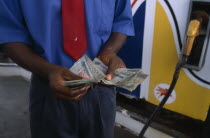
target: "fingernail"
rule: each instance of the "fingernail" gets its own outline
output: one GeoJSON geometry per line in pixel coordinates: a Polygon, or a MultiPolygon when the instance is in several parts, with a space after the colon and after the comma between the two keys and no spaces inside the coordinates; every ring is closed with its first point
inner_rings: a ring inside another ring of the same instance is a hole
{"type": "Polygon", "coordinates": [[[106,77],[106,79],[110,81],[112,78],[112,77],[109,73],[106,77]]]}

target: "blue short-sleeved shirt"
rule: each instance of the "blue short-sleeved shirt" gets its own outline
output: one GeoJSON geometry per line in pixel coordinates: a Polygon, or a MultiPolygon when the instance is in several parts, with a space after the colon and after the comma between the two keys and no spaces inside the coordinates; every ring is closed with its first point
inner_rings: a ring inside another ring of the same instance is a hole
{"type": "MultiPolygon", "coordinates": [[[[64,52],[63,47],[62,25],[61,0],[0,0],[0,44],[12,42],[22,42],[27,44],[39,55],[44,58],[48,61],[52,63],[64,66],[70,68],[75,61],[64,52]]],[[[102,47],[105,43],[109,37],[112,32],[119,32],[130,36],[134,35],[134,31],[131,11],[130,0],[84,0],[85,2],[86,25],[87,31],[88,47],[85,53],[86,54],[93,59],[93,58],[97,56],[102,47]]]]}

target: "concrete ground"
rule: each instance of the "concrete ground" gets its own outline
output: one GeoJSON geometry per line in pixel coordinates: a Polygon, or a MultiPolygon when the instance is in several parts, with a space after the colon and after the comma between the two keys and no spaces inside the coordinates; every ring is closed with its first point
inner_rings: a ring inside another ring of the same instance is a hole
{"type": "MultiPolygon", "coordinates": [[[[2,77],[1,74],[1,69],[0,72],[0,122],[0,138],[30,138],[29,123],[28,101],[28,96],[29,82],[18,76],[16,78],[15,76],[9,77],[2,77]]],[[[116,125],[115,130],[115,138],[137,138],[137,135],[124,128],[123,128],[118,125],[116,125]]]]}

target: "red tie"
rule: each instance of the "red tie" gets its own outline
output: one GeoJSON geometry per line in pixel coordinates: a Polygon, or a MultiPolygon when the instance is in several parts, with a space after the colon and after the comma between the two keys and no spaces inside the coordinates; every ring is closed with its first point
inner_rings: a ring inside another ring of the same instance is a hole
{"type": "Polygon", "coordinates": [[[87,46],[86,32],[85,15],[84,4],[84,0],[62,0],[62,14],[63,28],[63,32],[64,50],[65,52],[74,59],[77,60],[83,55],[86,50],[87,46]]]}

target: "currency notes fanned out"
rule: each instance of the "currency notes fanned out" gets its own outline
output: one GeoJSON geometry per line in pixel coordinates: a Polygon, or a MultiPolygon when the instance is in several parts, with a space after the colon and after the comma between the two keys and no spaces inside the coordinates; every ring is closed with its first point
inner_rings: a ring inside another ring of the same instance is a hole
{"type": "Polygon", "coordinates": [[[89,57],[88,57],[85,55],[74,64],[70,70],[71,72],[80,76],[84,78],[81,80],[65,81],[64,84],[65,86],[69,86],[76,89],[77,88],[83,87],[87,85],[90,85],[94,83],[99,82],[104,78],[107,76],[103,73],[103,72],[99,70],[89,57]]]}
{"type": "Polygon", "coordinates": [[[80,80],[66,81],[64,83],[65,86],[68,86],[72,88],[79,88],[83,87],[87,85],[91,85],[97,82],[101,82],[101,81],[107,85],[113,85],[117,87],[123,88],[127,90],[131,91],[135,90],[138,85],[145,80],[148,75],[142,73],[141,69],[135,69],[119,68],[115,71],[112,78],[114,78],[110,81],[108,81],[105,79],[106,75],[105,75],[108,68],[103,62],[96,58],[95,58],[93,62],[90,58],[85,55],[73,65],[70,71],[84,78],[85,79],[80,80]]]}

